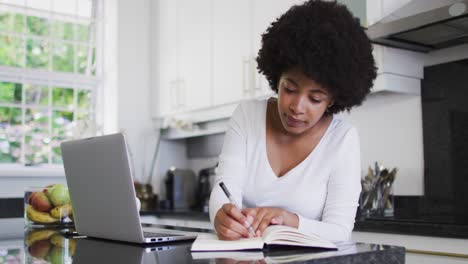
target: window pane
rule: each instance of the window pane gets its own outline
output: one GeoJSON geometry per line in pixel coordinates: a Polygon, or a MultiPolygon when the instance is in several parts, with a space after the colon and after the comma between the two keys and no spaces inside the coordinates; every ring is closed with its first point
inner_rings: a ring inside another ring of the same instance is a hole
{"type": "Polygon", "coordinates": [[[87,111],[81,110],[83,111],[78,111],[77,113],[76,120],[79,121],[86,121],[90,119],[90,113],[87,111]]]}
{"type": "Polygon", "coordinates": [[[57,21],[52,22],[52,34],[53,38],[57,39],[66,40],[73,40],[74,36],[73,29],[74,28],[73,23],[57,21]]]}
{"type": "Polygon", "coordinates": [[[19,163],[21,154],[21,136],[17,137],[11,136],[2,128],[0,130],[0,163],[19,163]]]}
{"type": "Polygon", "coordinates": [[[87,90],[79,90],[77,96],[78,96],[77,101],[77,103],[78,109],[82,109],[89,110],[91,105],[91,91],[87,90]]]}
{"type": "Polygon", "coordinates": [[[73,72],[74,64],[74,54],[73,45],[71,44],[60,43],[58,42],[59,43],[54,43],[53,58],[53,71],[73,72]]]}
{"type": "Polygon", "coordinates": [[[62,141],[69,140],[69,138],[54,136],[52,139],[50,146],[51,146],[52,155],[52,163],[56,164],[60,164],[63,163],[61,152],[60,144],[62,141]]]}
{"type": "Polygon", "coordinates": [[[43,134],[25,134],[25,164],[35,164],[48,163],[48,157],[50,149],[48,142],[48,137],[43,134]]]}
{"type": "Polygon", "coordinates": [[[48,126],[49,122],[48,111],[47,109],[27,109],[25,115],[25,132],[30,133],[44,133],[48,134],[49,127],[48,126]]]}
{"type": "Polygon", "coordinates": [[[21,110],[20,108],[0,107],[0,126],[4,128],[9,126],[20,125],[21,125],[21,110]]]}
{"type": "Polygon", "coordinates": [[[76,26],[77,28],[77,40],[82,42],[86,42],[87,44],[89,37],[89,24],[82,24],[78,23],[76,26]]]}
{"type": "Polygon", "coordinates": [[[18,14],[6,12],[0,12],[0,32],[11,32],[22,33],[24,28],[24,18],[22,14],[18,14]]]}
{"type": "Polygon", "coordinates": [[[10,66],[21,67],[23,66],[24,48],[23,49],[24,44],[24,40],[20,37],[16,37],[4,35],[0,35],[0,65],[10,66]]]}
{"type": "Polygon", "coordinates": [[[35,105],[48,106],[49,99],[48,92],[48,88],[46,87],[36,85],[26,84],[24,85],[25,89],[25,103],[28,105],[35,105]]]}
{"type": "Polygon", "coordinates": [[[93,53],[89,54],[88,53],[88,47],[79,45],[77,47],[77,62],[78,72],[81,73],[87,73],[87,69],[89,66],[89,73],[95,74],[94,68],[95,56],[95,47],[91,52],[93,53]],[[89,65],[88,64],[88,56],[90,60],[89,65]]]}
{"type": "Polygon", "coordinates": [[[73,112],[65,111],[53,111],[52,130],[52,134],[53,136],[57,136],[65,138],[69,138],[72,136],[73,116],[73,112]]]}
{"type": "Polygon", "coordinates": [[[27,39],[27,47],[26,66],[29,68],[37,68],[48,69],[49,57],[49,45],[47,41],[46,40],[32,39],[27,39]]]}
{"type": "Polygon", "coordinates": [[[52,93],[52,105],[55,107],[63,107],[72,110],[73,108],[73,89],[69,88],[53,88],[52,93]]]}
{"type": "Polygon", "coordinates": [[[49,136],[49,115],[47,109],[27,109],[25,116],[25,124],[24,128],[25,136],[25,164],[31,164],[46,163],[48,162],[49,144],[50,139],[49,136]]]}
{"type": "Polygon", "coordinates": [[[21,103],[22,95],[22,84],[18,83],[2,82],[0,82],[0,102],[3,103],[21,103]]]}
{"type": "Polygon", "coordinates": [[[34,35],[43,36],[47,37],[49,34],[49,24],[47,19],[33,16],[28,16],[27,19],[27,33],[34,35]]]}
{"type": "Polygon", "coordinates": [[[21,153],[21,140],[22,136],[21,117],[21,109],[19,108],[0,107],[0,163],[16,163],[20,161],[21,153]]]}

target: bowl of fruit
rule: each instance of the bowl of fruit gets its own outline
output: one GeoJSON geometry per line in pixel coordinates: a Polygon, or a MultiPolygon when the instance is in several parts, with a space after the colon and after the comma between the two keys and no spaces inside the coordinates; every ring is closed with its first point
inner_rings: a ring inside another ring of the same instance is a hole
{"type": "Polygon", "coordinates": [[[75,239],[65,237],[60,233],[58,229],[40,228],[42,229],[27,229],[25,233],[25,240],[24,240],[26,252],[26,259],[25,263],[70,263],[75,251],[76,245],[75,239]]]}
{"type": "Polygon", "coordinates": [[[31,227],[58,226],[68,226],[73,225],[73,213],[68,188],[62,184],[54,184],[42,188],[38,187],[27,188],[25,192],[24,201],[24,217],[26,226],[31,227]]]}

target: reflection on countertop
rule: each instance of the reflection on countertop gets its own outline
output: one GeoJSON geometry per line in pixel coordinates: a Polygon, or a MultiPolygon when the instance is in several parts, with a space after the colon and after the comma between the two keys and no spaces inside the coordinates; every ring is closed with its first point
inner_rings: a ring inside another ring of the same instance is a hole
{"type": "Polygon", "coordinates": [[[0,225],[11,230],[10,235],[3,235],[0,231],[0,263],[119,263],[236,263],[288,263],[300,261],[304,263],[367,263],[398,264],[405,262],[405,250],[401,247],[347,242],[338,244],[339,251],[326,251],[314,249],[296,248],[272,248],[262,251],[230,252],[205,252],[196,254],[190,251],[192,241],[153,244],[149,246],[89,238],[66,236],[64,230],[56,229],[24,229],[22,218],[14,219],[0,219],[0,225]]]}

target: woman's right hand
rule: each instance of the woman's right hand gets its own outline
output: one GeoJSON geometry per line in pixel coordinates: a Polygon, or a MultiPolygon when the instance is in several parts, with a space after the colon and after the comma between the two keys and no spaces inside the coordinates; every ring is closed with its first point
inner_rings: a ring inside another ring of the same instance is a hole
{"type": "Polygon", "coordinates": [[[230,203],[226,203],[219,209],[215,217],[214,222],[214,226],[216,230],[219,240],[237,240],[243,237],[250,237],[248,229],[253,222],[253,217],[249,215],[246,217],[239,208],[230,203]]]}

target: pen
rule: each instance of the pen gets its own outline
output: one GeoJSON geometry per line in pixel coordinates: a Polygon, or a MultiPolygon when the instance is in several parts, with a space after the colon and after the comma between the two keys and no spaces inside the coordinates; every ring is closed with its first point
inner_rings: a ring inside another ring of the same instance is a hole
{"type": "MultiPolygon", "coordinates": [[[[242,209],[236,202],[231,195],[231,194],[224,183],[222,182],[220,182],[219,185],[230,201],[233,204],[240,209],[242,209]]],[[[253,228],[250,226],[248,229],[249,233],[253,236],[255,236],[255,234],[253,228]]]]}

